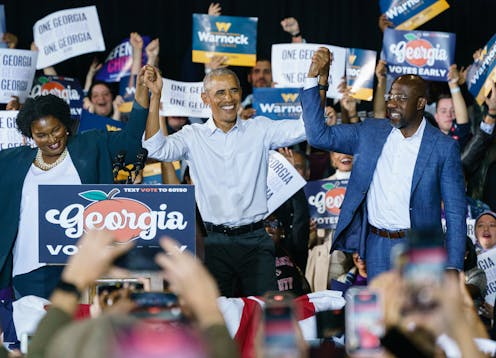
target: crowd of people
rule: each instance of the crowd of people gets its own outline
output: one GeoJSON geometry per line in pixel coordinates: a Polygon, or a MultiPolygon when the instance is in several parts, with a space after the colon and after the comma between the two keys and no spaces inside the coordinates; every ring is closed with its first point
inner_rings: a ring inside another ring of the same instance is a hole
{"type": "MultiPolygon", "coordinates": [[[[344,79],[339,87],[341,98],[334,102],[326,98],[333,55],[325,46],[315,50],[300,94],[302,114],[298,120],[271,120],[255,112],[252,95],[243,93],[238,75],[225,64],[227,57],[215,56],[205,66],[201,99],[212,110],[209,119],[160,116],[163,81],[159,67],[159,38],[146,44],[135,31],[129,37],[133,55],[131,74],[136,90],[130,114],[121,113],[122,97],[114,95],[112,85],[93,79],[101,64],[94,60],[90,65],[84,88],[84,108],[94,114],[127,122],[121,131],[92,130],[75,134],[68,104],[53,94],[27,99],[23,104],[15,97],[4,107],[18,112],[16,122],[20,134],[32,140],[37,147],[24,146],[0,151],[0,168],[5,173],[0,180],[4,209],[0,219],[0,323],[6,348],[0,347],[0,356],[20,356],[19,347],[22,333],[32,334],[27,357],[255,357],[272,356],[272,344],[287,344],[288,357],[345,356],[343,333],[359,315],[350,308],[357,286],[377,295],[382,332],[374,332],[377,342],[364,336],[363,349],[374,356],[479,357],[496,354],[494,303],[486,300],[494,290],[492,279],[476,259],[496,248],[496,214],[494,138],[496,115],[496,83],[480,107],[466,87],[467,69],[452,64],[442,91],[434,93],[432,84],[417,75],[399,75],[387,89],[386,61],[378,60],[375,72],[376,80],[371,116],[366,104],[354,98],[344,79]],[[113,245],[112,231],[89,231],[79,240],[79,250],[64,267],[41,264],[38,258],[38,185],[111,184],[117,179],[112,160],[125,150],[123,163],[132,163],[141,148],[147,149],[150,160],[161,162],[163,184],[193,183],[204,236],[196,258],[178,249],[179,244],[168,237],[160,241],[164,252],[148,259],[158,264],[166,288],[152,297],[169,303],[143,308],[130,288],[124,287],[80,322],[72,319],[81,309],[85,294],[99,278],[106,277],[113,261],[132,245],[113,245]],[[323,229],[311,218],[304,192],[301,188],[272,213],[268,211],[266,194],[269,152],[277,149],[305,180],[347,180],[346,192],[335,229],[323,229]],[[345,321],[330,334],[317,333],[318,343],[309,339],[291,298],[330,290],[347,299],[345,321]],[[425,285],[417,292],[401,269],[408,266],[414,236],[426,229],[442,238],[443,270],[434,286],[425,285]],[[240,320],[239,325],[253,324],[252,343],[248,349],[220,306],[219,296],[229,299],[256,296],[266,303],[265,323],[261,312],[240,320]],[[34,332],[14,332],[15,302],[31,296],[49,301],[49,307],[34,332]],[[281,341],[270,336],[269,307],[288,308],[287,326],[281,341]],[[177,177],[173,161],[180,161],[184,178],[177,177]],[[473,221],[473,239],[466,224],[473,221]],[[144,46],[148,61],[141,63],[144,46]]],[[[253,88],[274,86],[270,58],[258,58],[246,78],[253,88]]],[[[281,20],[281,29],[291,35],[292,43],[305,42],[296,17],[281,20]]],[[[212,16],[221,15],[221,5],[212,2],[207,13],[212,16]]],[[[9,48],[16,48],[17,39],[13,34],[3,34],[9,48]]],[[[393,26],[384,15],[378,19],[381,30],[393,26]]],[[[57,75],[55,68],[44,68],[45,75],[57,75]]],[[[474,62],[481,56],[479,50],[474,53],[474,62]]]]}

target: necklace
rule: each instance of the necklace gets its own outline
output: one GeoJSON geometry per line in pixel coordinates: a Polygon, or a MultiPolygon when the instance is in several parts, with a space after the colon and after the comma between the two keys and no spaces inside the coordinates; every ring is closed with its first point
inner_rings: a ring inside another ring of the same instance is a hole
{"type": "Polygon", "coordinates": [[[53,168],[59,164],[64,160],[68,153],[67,146],[55,162],[51,163],[47,163],[43,160],[42,153],[40,149],[38,149],[34,163],[37,167],[45,171],[49,170],[53,168]]]}

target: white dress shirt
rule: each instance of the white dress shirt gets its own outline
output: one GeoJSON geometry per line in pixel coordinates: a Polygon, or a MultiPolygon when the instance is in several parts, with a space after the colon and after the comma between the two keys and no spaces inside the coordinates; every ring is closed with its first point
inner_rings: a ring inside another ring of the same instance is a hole
{"type": "Polygon", "coordinates": [[[426,123],[425,117],[421,122],[415,134],[410,137],[405,138],[399,129],[393,128],[387,139],[377,163],[367,197],[368,223],[380,229],[395,230],[408,229],[411,227],[410,218],[410,197],[414,170],[422,138],[426,123]]]}
{"type": "Polygon", "coordinates": [[[218,225],[238,226],[262,220],[267,212],[267,201],[266,197],[267,183],[268,157],[269,150],[291,145],[303,141],[305,136],[302,118],[295,120],[271,120],[265,117],[257,117],[247,120],[242,120],[238,118],[233,128],[226,133],[216,127],[212,117],[204,124],[185,125],[180,131],[166,137],[160,131],[143,143],[143,147],[147,149],[150,157],[167,162],[181,159],[185,159],[190,169],[191,177],[195,186],[196,200],[203,220],[218,225]]]}

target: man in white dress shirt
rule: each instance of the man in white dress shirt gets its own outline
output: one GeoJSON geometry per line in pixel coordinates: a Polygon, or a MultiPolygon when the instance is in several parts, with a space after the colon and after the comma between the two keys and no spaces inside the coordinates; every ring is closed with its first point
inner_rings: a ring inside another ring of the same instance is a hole
{"type": "Polygon", "coordinates": [[[229,69],[221,68],[212,71],[205,76],[202,100],[211,107],[212,115],[205,124],[191,124],[170,136],[164,136],[159,128],[158,114],[149,116],[143,145],[149,152],[150,157],[163,161],[185,160],[190,168],[191,177],[195,186],[196,200],[207,230],[208,235],[205,239],[205,264],[216,279],[222,294],[226,296],[241,295],[261,295],[267,291],[276,289],[275,272],[274,244],[265,231],[262,220],[268,212],[266,195],[268,159],[269,150],[294,144],[304,140],[305,134],[302,119],[273,121],[264,117],[258,117],[248,120],[241,120],[237,115],[241,99],[241,89],[238,77],[229,69]]]}

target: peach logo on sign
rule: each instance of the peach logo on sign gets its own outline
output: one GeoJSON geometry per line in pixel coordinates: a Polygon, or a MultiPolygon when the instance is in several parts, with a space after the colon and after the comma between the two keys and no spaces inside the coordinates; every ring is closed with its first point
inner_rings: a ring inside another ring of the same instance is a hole
{"type": "Polygon", "coordinates": [[[310,196],[308,199],[309,204],[315,206],[318,213],[323,214],[326,210],[330,213],[335,215],[339,215],[341,206],[346,192],[346,188],[339,186],[329,182],[322,185],[322,188],[326,191],[321,191],[315,195],[310,196]]]}
{"type": "Polygon", "coordinates": [[[69,105],[71,100],[80,100],[81,97],[77,90],[72,88],[69,84],[65,88],[63,84],[54,80],[50,80],[45,77],[40,77],[38,80],[39,84],[34,85],[29,96],[34,97],[42,95],[52,94],[56,96],[65,100],[69,105]]]}
{"type": "Polygon", "coordinates": [[[445,49],[441,48],[441,44],[432,45],[432,43],[424,38],[422,38],[420,34],[412,33],[408,33],[403,36],[408,41],[402,41],[390,45],[390,50],[394,55],[399,63],[405,62],[413,66],[420,67],[427,65],[431,66],[434,65],[435,61],[445,61],[448,59],[448,55],[445,49]]]}
{"type": "Polygon", "coordinates": [[[140,238],[144,240],[151,240],[155,238],[158,230],[183,230],[189,225],[180,211],[167,211],[167,204],[161,203],[158,211],[151,210],[146,204],[134,199],[115,196],[121,191],[115,187],[108,194],[100,190],[90,190],[77,194],[81,197],[92,202],[86,206],[78,203],[69,204],[61,210],[51,209],[46,212],[45,219],[50,223],[58,225],[65,229],[65,235],[70,238],[78,238],[82,236],[83,232],[93,229],[101,230],[105,229],[113,232],[116,241],[125,242],[140,238]]]}

